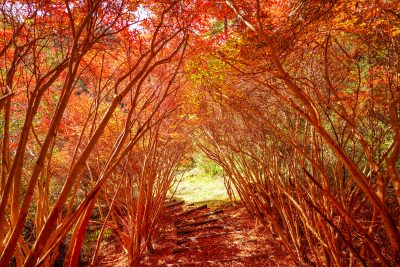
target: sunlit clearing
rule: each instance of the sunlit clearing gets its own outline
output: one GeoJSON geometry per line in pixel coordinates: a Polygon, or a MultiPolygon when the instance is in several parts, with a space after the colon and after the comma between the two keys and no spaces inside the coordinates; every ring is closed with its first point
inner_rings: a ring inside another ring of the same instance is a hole
{"type": "Polygon", "coordinates": [[[197,155],[193,158],[194,162],[192,166],[188,167],[183,176],[178,175],[176,179],[180,181],[174,197],[181,199],[189,203],[193,202],[216,201],[230,201],[224,185],[224,180],[222,176],[222,172],[219,166],[207,159],[202,155],[197,155]]]}

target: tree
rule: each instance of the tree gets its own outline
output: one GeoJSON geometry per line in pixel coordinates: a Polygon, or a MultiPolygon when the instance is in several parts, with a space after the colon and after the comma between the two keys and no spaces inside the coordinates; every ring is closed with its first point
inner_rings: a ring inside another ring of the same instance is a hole
{"type": "Polygon", "coordinates": [[[58,245],[75,225],[65,265],[76,266],[84,233],[90,213],[102,186],[134,146],[154,124],[154,117],[161,106],[175,89],[174,81],[181,64],[188,36],[187,30],[192,18],[186,11],[185,6],[177,2],[143,3],[113,2],[101,1],[76,3],[68,1],[64,3],[3,3],[2,8],[4,19],[2,53],[6,56],[2,62],[4,70],[3,83],[4,114],[2,152],[2,174],[0,212],[6,215],[1,217],[0,226],[2,235],[0,265],[7,265],[14,255],[17,265],[32,266],[43,263],[49,264],[55,260],[58,245]],[[83,200],[76,195],[79,185],[95,150],[100,142],[104,143],[108,128],[118,123],[124,123],[112,130],[112,139],[107,140],[109,150],[102,151],[106,163],[99,172],[99,176],[83,200]],[[24,240],[23,232],[31,206],[37,202],[36,212],[32,214],[37,234],[30,245],[24,240]],[[171,72],[166,72],[161,84],[154,88],[145,86],[154,71],[158,71],[167,65],[171,66],[171,72]],[[72,103],[81,102],[84,110],[88,113],[69,126],[64,123],[72,117],[73,111],[72,103]],[[23,122],[23,127],[11,130],[9,126],[14,119],[23,122]],[[62,159],[56,154],[64,149],[71,151],[67,159],[62,159]],[[17,8],[26,9],[26,17],[18,17],[17,8]],[[22,106],[21,112],[10,113],[15,102],[15,107],[22,106]],[[15,153],[7,153],[11,144],[16,149],[15,153]],[[58,14],[58,22],[53,18],[49,13],[58,14]],[[140,18],[142,12],[149,12],[146,18],[140,18]],[[144,25],[147,31],[138,31],[144,25]],[[52,186],[62,183],[62,188],[52,186]],[[67,137],[73,131],[74,136],[67,137]]]}
{"type": "Polygon", "coordinates": [[[377,260],[386,267],[399,262],[399,231],[396,225],[399,199],[396,185],[399,161],[397,147],[398,140],[397,129],[399,124],[397,78],[395,79],[398,37],[396,26],[389,26],[388,21],[397,19],[390,10],[396,10],[398,4],[378,2],[359,4],[354,2],[286,1],[280,3],[255,1],[226,2],[237,18],[230,29],[234,39],[223,44],[212,60],[209,54],[205,61],[217,67],[211,76],[203,75],[200,87],[209,89],[212,98],[207,100],[210,112],[204,132],[203,150],[221,165],[250,211],[267,224],[271,223],[287,247],[295,246],[298,261],[322,264],[319,256],[323,250],[324,264],[345,265],[357,261],[363,263],[377,260]],[[384,232],[389,244],[376,235],[376,231],[384,232]],[[358,243],[353,233],[362,239],[358,243]],[[356,21],[356,28],[348,21],[356,21]],[[365,220],[375,223],[363,224],[365,220]]]}

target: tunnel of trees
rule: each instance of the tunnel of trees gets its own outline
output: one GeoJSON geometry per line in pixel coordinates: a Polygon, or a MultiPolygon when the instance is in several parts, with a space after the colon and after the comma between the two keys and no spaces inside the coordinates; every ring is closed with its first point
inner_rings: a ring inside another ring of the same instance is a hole
{"type": "Polygon", "coordinates": [[[274,235],[296,264],[319,266],[396,266],[400,262],[400,1],[392,0],[111,0],[18,1],[4,0],[0,4],[0,148],[1,152],[0,197],[0,266],[54,266],[61,256],[63,266],[77,266],[88,229],[93,225],[100,226],[89,264],[95,267],[99,248],[107,234],[117,236],[124,249],[129,266],[139,266],[143,254],[153,250],[153,237],[162,229],[165,204],[176,184],[176,177],[199,151],[220,167],[230,197],[240,201],[251,215],[274,235]]]}

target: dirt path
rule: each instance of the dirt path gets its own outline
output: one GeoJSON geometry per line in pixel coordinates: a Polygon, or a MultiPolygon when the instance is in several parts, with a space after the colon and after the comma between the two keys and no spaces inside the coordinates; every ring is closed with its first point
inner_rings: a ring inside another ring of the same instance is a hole
{"type": "MultiPolygon", "coordinates": [[[[274,237],[268,234],[264,227],[256,224],[254,220],[248,215],[244,207],[240,205],[210,206],[205,204],[189,205],[179,202],[174,202],[169,204],[160,234],[154,241],[155,253],[143,255],[142,266],[168,266],[172,267],[179,266],[283,266],[287,267],[296,266],[274,237]]],[[[109,244],[102,247],[97,266],[123,267],[127,265],[126,258],[118,244],[109,244]]]]}
{"type": "Polygon", "coordinates": [[[165,227],[155,241],[154,247],[157,251],[153,254],[146,254],[143,260],[143,266],[154,266],[158,265],[165,266],[294,266],[287,253],[283,251],[278,241],[268,234],[264,227],[257,225],[247,213],[243,205],[222,207],[205,205],[187,205],[180,203],[167,209],[165,222],[165,227]]]}

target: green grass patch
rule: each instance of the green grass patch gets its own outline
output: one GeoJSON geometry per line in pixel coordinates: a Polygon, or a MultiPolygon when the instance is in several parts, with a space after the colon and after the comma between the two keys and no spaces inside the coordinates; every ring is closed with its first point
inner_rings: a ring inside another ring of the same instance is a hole
{"type": "Polygon", "coordinates": [[[215,201],[222,202],[229,201],[229,197],[227,194],[224,184],[224,180],[221,173],[220,167],[216,165],[202,156],[197,155],[194,160],[195,162],[190,170],[187,170],[183,176],[178,175],[176,179],[181,179],[175,194],[174,197],[178,198],[190,203],[193,202],[206,202],[215,201]]]}

